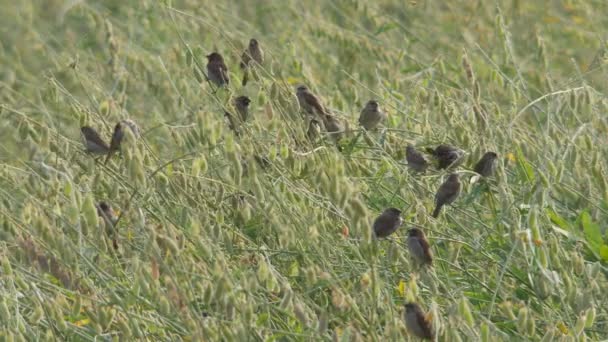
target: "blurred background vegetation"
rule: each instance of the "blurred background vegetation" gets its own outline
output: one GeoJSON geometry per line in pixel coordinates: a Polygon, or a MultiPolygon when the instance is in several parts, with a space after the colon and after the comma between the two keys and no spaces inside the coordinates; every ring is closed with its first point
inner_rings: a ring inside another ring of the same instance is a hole
{"type": "Polygon", "coordinates": [[[410,340],[403,323],[403,303],[413,299],[427,309],[441,340],[511,340],[578,341],[608,339],[608,238],[607,136],[608,132],[608,3],[604,1],[314,1],[118,1],[0,0],[0,163],[0,263],[0,335],[6,340],[373,340],[410,340]],[[501,156],[497,175],[489,181],[469,184],[470,173],[463,171],[465,190],[457,202],[436,220],[430,218],[434,193],[445,175],[435,170],[419,176],[406,171],[403,160],[407,142],[422,148],[446,142],[466,149],[466,171],[486,150],[496,151],[501,156]],[[329,142],[306,143],[304,137],[307,126],[299,113],[293,87],[305,83],[355,132],[358,113],[369,98],[377,99],[390,116],[385,129],[358,140],[350,133],[341,153],[329,142]],[[108,140],[115,122],[128,118],[136,121],[144,135],[106,165],[83,153],[79,130],[82,125],[93,126],[108,140]],[[424,228],[437,259],[432,271],[420,272],[410,263],[404,244],[404,231],[413,224],[424,228]],[[405,225],[392,239],[375,242],[370,239],[370,222],[386,207],[404,208],[405,225]],[[253,81],[241,88],[238,64],[243,49],[251,37],[259,39],[267,60],[253,81]],[[238,140],[228,129],[222,115],[238,94],[251,97],[253,117],[238,140]],[[231,87],[215,93],[204,78],[205,55],[215,50],[223,54],[231,74],[231,87]],[[118,250],[114,250],[94,206],[105,199],[119,212],[118,250]],[[267,156],[270,166],[261,168],[254,157],[267,156]]]}

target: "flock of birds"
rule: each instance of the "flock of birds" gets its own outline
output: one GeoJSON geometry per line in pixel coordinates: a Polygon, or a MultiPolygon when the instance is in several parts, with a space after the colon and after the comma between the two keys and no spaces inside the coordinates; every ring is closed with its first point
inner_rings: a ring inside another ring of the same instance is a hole
{"type": "MultiPolygon", "coordinates": [[[[296,87],[296,95],[301,109],[307,114],[308,124],[307,136],[312,140],[316,139],[322,130],[336,142],[340,140],[345,130],[342,122],[328,111],[317,96],[304,85],[296,87]]],[[[88,126],[81,127],[86,152],[98,155],[106,155],[106,163],[114,153],[119,150],[128,128],[135,138],[139,138],[139,129],[132,120],[123,120],[116,123],[109,146],[95,129],[88,126]]],[[[423,231],[417,227],[407,231],[406,246],[415,263],[421,266],[431,266],[433,261],[430,245],[423,231]]],[[[434,339],[434,332],[430,322],[419,305],[413,302],[405,304],[405,321],[407,329],[414,335],[423,339],[434,339]]],[[[439,187],[435,196],[435,208],[431,216],[438,218],[441,208],[454,202],[462,191],[458,173],[452,172],[439,187]]],[[[442,144],[433,149],[427,148],[427,152],[436,160],[438,169],[452,170],[461,165],[464,159],[464,151],[451,145],[442,144]]],[[[389,208],[376,218],[373,224],[374,238],[385,238],[396,232],[403,222],[400,209],[389,208]]],[[[229,84],[228,69],[222,56],[217,51],[206,56],[208,60],[206,77],[214,86],[221,87],[229,84]]],[[[244,74],[242,82],[243,87],[248,82],[250,69],[263,64],[264,54],[257,39],[251,39],[248,46],[242,55],[240,66],[244,74]]],[[[380,109],[379,103],[375,100],[369,100],[361,111],[358,122],[364,130],[371,131],[387,119],[387,114],[380,109]]],[[[238,116],[225,112],[229,127],[238,135],[240,124],[248,120],[250,99],[246,96],[237,96],[233,102],[238,116]]],[[[107,202],[100,202],[97,206],[98,213],[112,237],[114,249],[118,248],[116,234],[113,230],[119,219],[107,202]]],[[[409,143],[406,149],[406,160],[410,169],[418,173],[424,172],[430,164],[426,157],[409,143]]],[[[493,173],[497,156],[496,152],[486,152],[473,169],[477,173],[482,177],[490,177],[493,173]]]]}

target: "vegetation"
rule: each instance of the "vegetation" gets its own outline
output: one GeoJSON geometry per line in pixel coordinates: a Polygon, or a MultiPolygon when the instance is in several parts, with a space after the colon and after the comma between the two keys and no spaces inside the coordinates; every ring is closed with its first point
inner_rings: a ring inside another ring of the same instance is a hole
{"type": "Polygon", "coordinates": [[[0,335],[5,340],[304,340],[414,340],[403,323],[404,303],[416,300],[428,313],[441,340],[507,340],[581,341],[608,339],[608,186],[607,182],[608,84],[608,2],[599,0],[550,2],[544,1],[293,1],[95,1],[0,1],[3,24],[0,28],[0,214],[0,335]],[[467,151],[467,160],[460,169],[464,193],[436,219],[431,218],[434,194],[447,174],[434,168],[421,175],[408,171],[403,159],[408,142],[421,150],[447,142],[467,151]],[[297,84],[306,84],[351,129],[338,150],[329,138],[310,144],[295,94],[297,84]],[[128,140],[107,164],[83,152],[80,127],[88,124],[109,141],[115,122],[129,118],[138,123],[143,137],[128,140]],[[414,268],[405,247],[405,231],[414,225],[423,229],[436,256],[432,270],[414,268]],[[245,88],[240,85],[239,59],[251,36],[258,39],[267,57],[245,88]],[[373,241],[370,224],[387,207],[402,208],[405,224],[389,239],[373,241]],[[384,129],[363,134],[356,128],[359,111],[373,97],[390,114],[384,129]],[[239,94],[251,97],[251,117],[238,138],[229,130],[223,114],[239,94]],[[218,91],[205,80],[206,55],[215,50],[223,55],[230,72],[230,87],[218,91]],[[470,182],[473,166],[485,151],[497,151],[500,165],[492,178],[470,182]],[[121,216],[115,231],[110,233],[96,213],[96,202],[109,202],[121,216]],[[269,158],[266,168],[256,162],[256,156],[269,158]],[[110,234],[116,233],[118,249],[113,248],[110,234]]]}

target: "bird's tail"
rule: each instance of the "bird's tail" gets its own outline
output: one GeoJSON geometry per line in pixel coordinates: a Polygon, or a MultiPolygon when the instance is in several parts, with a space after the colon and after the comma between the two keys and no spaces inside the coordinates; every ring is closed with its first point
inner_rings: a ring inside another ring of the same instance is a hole
{"type": "Polygon", "coordinates": [[[242,82],[242,86],[246,86],[247,83],[249,79],[249,74],[248,69],[247,71],[245,68],[242,82]]]}
{"type": "Polygon", "coordinates": [[[436,218],[438,217],[442,207],[441,205],[437,205],[435,209],[432,214],[432,217],[436,218]]]}

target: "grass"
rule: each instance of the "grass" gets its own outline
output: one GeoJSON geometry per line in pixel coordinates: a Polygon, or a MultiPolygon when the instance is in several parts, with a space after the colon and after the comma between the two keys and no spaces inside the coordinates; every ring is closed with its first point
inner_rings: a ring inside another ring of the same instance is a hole
{"type": "Polygon", "coordinates": [[[387,0],[365,2],[345,0],[308,2],[294,1],[142,1],[138,4],[114,0],[100,2],[0,1],[4,24],[0,29],[0,161],[0,262],[0,335],[5,340],[331,340],[409,340],[402,318],[404,302],[415,299],[429,312],[441,340],[545,340],[581,341],[608,339],[608,237],[607,135],[608,3],[599,1],[402,2],[387,0]],[[462,196],[437,219],[432,219],[433,195],[446,174],[432,170],[421,176],[408,171],[403,162],[406,143],[422,148],[446,142],[464,148],[469,156],[461,170],[465,184],[462,196]],[[298,111],[294,87],[306,83],[354,131],[344,139],[341,153],[329,141],[305,142],[306,125],[298,111]],[[109,140],[115,122],[131,117],[144,131],[142,139],[131,141],[106,165],[83,152],[78,128],[90,124],[109,140]],[[404,243],[405,229],[413,224],[424,228],[436,258],[432,271],[419,271],[411,265],[404,243]],[[354,142],[358,113],[369,98],[376,98],[390,115],[384,129],[354,142]],[[256,37],[266,53],[266,64],[246,87],[240,87],[239,57],[250,37],[256,37]],[[253,118],[239,139],[229,131],[222,115],[234,97],[244,94],[252,99],[253,118]],[[373,242],[370,223],[386,207],[404,208],[405,224],[392,239],[373,242]],[[204,79],[205,55],[216,50],[225,56],[231,75],[231,87],[216,92],[204,79]],[[114,250],[93,205],[104,199],[121,213],[117,230],[119,249],[114,250]],[[500,155],[497,174],[487,182],[468,183],[474,163],[488,149],[500,155]],[[271,165],[264,170],[255,163],[254,156],[267,156],[271,165]]]}

